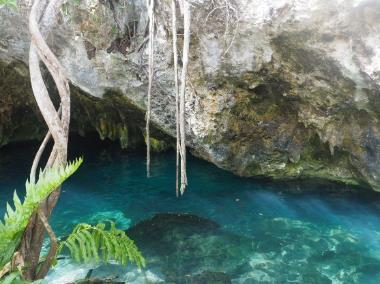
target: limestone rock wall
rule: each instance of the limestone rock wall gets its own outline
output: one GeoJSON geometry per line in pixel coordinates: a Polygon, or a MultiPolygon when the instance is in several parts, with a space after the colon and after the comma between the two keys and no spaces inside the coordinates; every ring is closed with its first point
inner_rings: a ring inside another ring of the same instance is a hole
{"type": "MultiPolygon", "coordinates": [[[[189,146],[195,154],[223,168],[243,176],[263,176],[277,178],[324,178],[355,184],[367,184],[380,191],[380,2],[375,0],[292,0],[236,0],[222,1],[198,0],[192,1],[192,34],[189,83],[187,91],[187,134],[189,146]]],[[[147,65],[146,42],[147,25],[145,0],[88,0],[66,2],[57,24],[49,36],[49,42],[68,72],[71,82],[83,91],[100,98],[111,91],[122,95],[137,108],[145,110],[147,83],[147,65]]],[[[153,119],[155,124],[169,135],[173,135],[175,128],[170,16],[170,1],[158,0],[156,9],[155,82],[153,100],[153,119]]],[[[0,12],[0,60],[8,63],[16,60],[27,62],[28,36],[26,22],[27,9],[17,12],[3,8],[0,12]]]]}

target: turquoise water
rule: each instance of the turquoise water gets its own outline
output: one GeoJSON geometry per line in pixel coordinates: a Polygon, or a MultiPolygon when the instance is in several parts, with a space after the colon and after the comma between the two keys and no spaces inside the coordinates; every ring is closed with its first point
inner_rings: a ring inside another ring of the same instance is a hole
{"type": "MultiPolygon", "coordinates": [[[[143,278],[129,268],[125,271],[115,266],[110,266],[121,280],[132,283],[158,282],[162,280],[171,283],[185,283],[179,278],[206,271],[225,272],[234,283],[380,283],[380,195],[365,192],[360,188],[358,193],[352,192],[342,185],[330,185],[313,182],[288,184],[236,177],[196,158],[189,158],[189,189],[183,197],[176,199],[174,186],[175,156],[170,152],[154,155],[152,159],[152,177],[147,179],[145,175],[145,159],[143,150],[131,153],[119,150],[116,144],[79,140],[75,140],[76,148],[72,150],[71,156],[84,155],[85,163],[75,176],[65,184],[57,207],[52,218],[53,227],[59,236],[67,235],[78,222],[96,223],[105,219],[115,219],[119,228],[126,229],[159,213],[189,213],[215,221],[220,227],[217,232],[199,233],[171,231],[158,236],[162,247],[158,243],[153,253],[149,240],[141,241],[141,248],[149,262],[143,278]],[[164,247],[169,237],[173,247],[164,247]]],[[[2,215],[6,200],[10,200],[15,188],[21,193],[37,144],[20,144],[1,148],[0,153],[0,198],[2,215]]],[[[92,265],[74,265],[67,259],[60,262],[50,276],[48,283],[67,283],[75,277],[84,277],[92,265]]],[[[97,267],[99,275],[111,273],[103,266],[97,267]]]]}

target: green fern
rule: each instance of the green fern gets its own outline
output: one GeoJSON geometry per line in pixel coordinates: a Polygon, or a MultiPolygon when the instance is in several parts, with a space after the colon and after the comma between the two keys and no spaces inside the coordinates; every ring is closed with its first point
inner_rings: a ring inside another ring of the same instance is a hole
{"type": "Polygon", "coordinates": [[[2,8],[4,6],[8,6],[12,8],[16,9],[18,8],[17,1],[15,0],[0,0],[0,8],[2,8]]]}
{"type": "Polygon", "coordinates": [[[17,271],[13,272],[1,279],[0,282],[2,284],[41,284],[42,282],[42,280],[32,281],[34,282],[23,280],[21,273],[19,272],[21,271],[17,271]]]}
{"type": "Polygon", "coordinates": [[[65,247],[69,250],[72,258],[78,262],[102,262],[106,263],[113,260],[123,265],[127,265],[129,262],[134,263],[140,268],[145,266],[145,260],[132,240],[126,235],[124,231],[120,230],[115,227],[115,223],[109,221],[109,226],[103,223],[93,226],[86,224],[81,224],[77,225],[70,236],[60,244],[58,252],[60,253],[65,247]]]}
{"type": "Polygon", "coordinates": [[[7,202],[7,212],[4,217],[4,222],[0,222],[0,268],[10,261],[21,240],[24,231],[32,215],[38,207],[40,203],[44,200],[69,177],[79,168],[83,161],[81,158],[63,167],[54,167],[40,172],[37,183],[32,183],[27,181],[25,185],[26,189],[26,194],[23,204],[20,200],[15,190],[13,200],[14,208],[7,202]]]}

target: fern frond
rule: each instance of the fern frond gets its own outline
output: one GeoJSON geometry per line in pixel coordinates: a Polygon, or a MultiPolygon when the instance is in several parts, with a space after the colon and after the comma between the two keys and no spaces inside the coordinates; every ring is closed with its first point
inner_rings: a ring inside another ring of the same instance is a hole
{"type": "Polygon", "coordinates": [[[124,231],[120,230],[115,227],[115,223],[109,222],[108,230],[106,224],[102,223],[95,226],[83,223],[84,224],[78,224],[68,238],[60,243],[58,253],[62,252],[63,248],[67,248],[72,258],[78,262],[93,262],[97,263],[101,262],[106,263],[113,260],[122,265],[126,265],[129,263],[135,263],[140,268],[145,266],[145,260],[132,240],[126,235],[124,231]]]}
{"type": "Polygon", "coordinates": [[[15,0],[0,0],[0,9],[4,6],[8,6],[14,9],[18,9],[17,1],[15,0]]]}
{"type": "Polygon", "coordinates": [[[23,203],[22,203],[15,190],[13,199],[14,207],[7,203],[7,210],[5,214],[3,223],[0,220],[0,268],[10,261],[14,252],[19,245],[23,233],[28,224],[29,220],[42,201],[46,199],[49,195],[77,170],[84,160],[80,158],[65,166],[53,167],[40,172],[38,180],[35,184],[26,180],[26,195],[23,203]]]}
{"type": "Polygon", "coordinates": [[[41,284],[42,282],[42,280],[32,281],[34,282],[23,280],[20,271],[15,271],[2,278],[0,281],[1,284],[41,284]]]}

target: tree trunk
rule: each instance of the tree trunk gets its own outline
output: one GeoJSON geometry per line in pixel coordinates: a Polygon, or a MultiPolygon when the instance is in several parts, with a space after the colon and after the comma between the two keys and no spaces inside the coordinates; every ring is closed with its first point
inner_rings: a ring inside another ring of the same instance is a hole
{"type": "MultiPolygon", "coordinates": [[[[31,36],[31,43],[29,55],[29,64],[32,88],[38,106],[48,127],[49,131],[38,152],[32,166],[31,175],[31,180],[35,180],[35,173],[38,166],[39,160],[50,136],[53,137],[54,145],[46,167],[50,167],[65,164],[67,161],[67,150],[70,116],[70,94],[68,81],[59,62],[46,43],[40,30],[39,23],[42,23],[44,35],[53,23],[61,5],[63,4],[64,0],[52,0],[46,5],[45,1],[35,0],[32,7],[29,18],[29,28],[31,36]],[[51,74],[58,90],[61,102],[60,105],[60,111],[56,110],[50,98],[40,70],[40,60],[44,63],[48,70],[51,74]],[[61,111],[61,118],[59,113],[61,111]]],[[[51,228],[48,223],[48,219],[60,195],[60,189],[56,189],[40,206],[38,210],[39,213],[32,216],[23,236],[19,250],[24,258],[25,266],[24,277],[28,280],[32,280],[44,278],[52,263],[56,250],[56,238],[51,228]],[[39,258],[46,229],[51,239],[50,251],[45,261],[42,265],[42,269],[38,271],[39,258]]]]}

